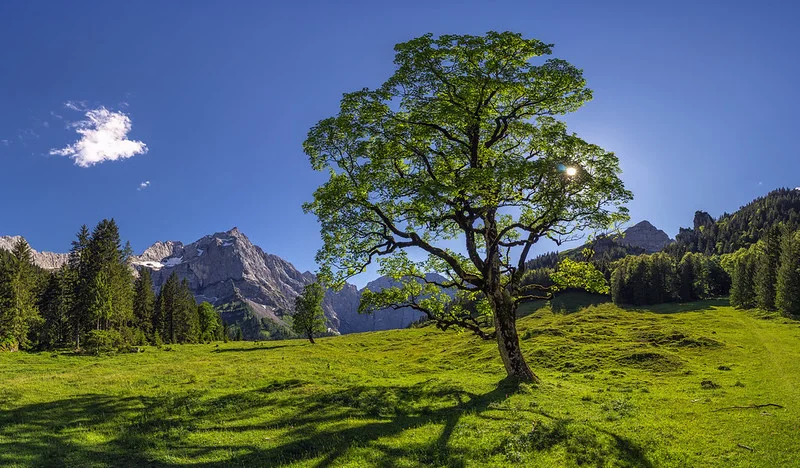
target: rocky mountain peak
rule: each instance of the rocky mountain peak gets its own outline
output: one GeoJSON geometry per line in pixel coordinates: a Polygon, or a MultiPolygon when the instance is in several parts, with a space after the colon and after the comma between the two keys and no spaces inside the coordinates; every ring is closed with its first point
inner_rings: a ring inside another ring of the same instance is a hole
{"type": "Polygon", "coordinates": [[[621,244],[639,247],[650,253],[656,252],[661,250],[674,241],[662,230],[659,230],[648,221],[644,220],[625,230],[623,236],[618,239],[621,244]]]}
{"type": "Polygon", "coordinates": [[[159,262],[170,257],[175,257],[183,255],[183,244],[178,241],[165,241],[167,242],[157,241],[143,252],[138,258],[141,261],[159,262]]]}

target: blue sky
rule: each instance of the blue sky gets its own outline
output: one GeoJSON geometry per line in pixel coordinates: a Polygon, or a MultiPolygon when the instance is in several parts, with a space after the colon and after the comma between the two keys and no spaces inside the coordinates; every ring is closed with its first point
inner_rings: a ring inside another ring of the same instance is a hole
{"type": "Polygon", "coordinates": [[[691,222],[694,211],[702,208],[716,217],[780,186],[800,186],[800,151],[794,139],[798,129],[800,10],[793,2],[523,2],[485,0],[473,2],[242,2],[36,2],[8,1],[0,3],[0,199],[4,200],[0,235],[22,234],[38,250],[66,251],[79,226],[114,216],[138,253],[156,240],[178,239],[190,243],[203,235],[237,226],[256,243],[305,270],[315,270],[313,255],[320,242],[316,220],[300,210],[324,175],[311,171],[301,146],[310,125],[336,112],[341,93],[381,84],[392,73],[393,44],[424,34],[480,34],[490,30],[512,30],[556,45],[553,54],[582,68],[596,98],[568,119],[572,129],[586,139],[618,154],[623,168],[623,180],[636,197],[630,206],[633,222],[646,219],[672,235],[691,222]],[[92,114],[104,132],[111,132],[115,153],[131,156],[94,164],[85,158],[93,152],[73,145],[82,137],[68,124],[87,120],[86,112],[106,108],[106,115],[92,114]]]}

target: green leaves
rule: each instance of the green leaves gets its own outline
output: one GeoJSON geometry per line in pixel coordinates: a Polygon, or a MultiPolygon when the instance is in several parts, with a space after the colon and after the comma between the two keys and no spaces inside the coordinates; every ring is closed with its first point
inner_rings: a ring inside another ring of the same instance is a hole
{"type": "MultiPolygon", "coordinates": [[[[542,58],[552,53],[552,46],[511,32],[489,32],[485,36],[427,35],[396,45],[395,72],[381,87],[344,94],[339,114],[321,121],[311,129],[303,146],[314,170],[327,171],[330,179],[318,188],[304,210],[315,214],[320,221],[323,245],[317,256],[323,279],[335,285],[360,272],[379,258],[396,259],[382,264],[394,278],[420,278],[426,273],[442,273],[449,287],[475,297],[501,285],[507,295],[519,296],[525,261],[532,245],[545,236],[561,243],[576,237],[584,229],[604,228],[628,218],[624,205],[631,197],[618,176],[620,170],[617,156],[572,134],[556,116],[574,111],[592,97],[581,70],[562,60],[542,58]]],[[[458,306],[458,299],[433,304],[433,298],[425,303],[437,317],[458,306]]],[[[391,303],[388,293],[375,303],[391,303]]]]}
{"type": "Polygon", "coordinates": [[[574,288],[600,294],[610,294],[610,287],[605,277],[591,262],[578,262],[566,258],[559,263],[558,269],[550,276],[555,285],[555,290],[561,290],[574,288]]]}
{"type": "Polygon", "coordinates": [[[312,283],[305,286],[303,293],[296,298],[295,305],[295,311],[292,317],[292,328],[295,333],[305,336],[313,343],[313,335],[319,333],[323,333],[327,330],[322,303],[325,293],[325,289],[318,283],[312,283]]]}

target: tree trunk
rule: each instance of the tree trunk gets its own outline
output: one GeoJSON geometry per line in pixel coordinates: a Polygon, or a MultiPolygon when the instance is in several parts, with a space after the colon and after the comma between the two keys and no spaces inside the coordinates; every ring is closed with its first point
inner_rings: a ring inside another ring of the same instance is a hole
{"type": "Polygon", "coordinates": [[[513,302],[508,298],[503,298],[495,302],[494,321],[499,351],[506,370],[509,377],[515,378],[524,381],[539,383],[540,379],[531,371],[522,354],[516,327],[516,308],[513,302]]]}
{"type": "Polygon", "coordinates": [[[313,338],[313,333],[308,333],[308,338],[311,344],[315,344],[315,342],[313,338]]]}

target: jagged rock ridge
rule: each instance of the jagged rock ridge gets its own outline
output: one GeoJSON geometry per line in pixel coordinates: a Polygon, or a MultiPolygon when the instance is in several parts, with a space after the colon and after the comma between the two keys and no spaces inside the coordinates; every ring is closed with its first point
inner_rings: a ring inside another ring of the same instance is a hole
{"type": "MultiPolygon", "coordinates": [[[[64,253],[41,252],[31,249],[32,251],[34,263],[40,267],[49,270],[56,270],[68,262],[68,254],[64,253]]],[[[12,251],[14,245],[22,236],[0,236],[0,249],[12,251]]]]}
{"type": "MultiPolygon", "coordinates": [[[[293,310],[295,298],[302,292],[304,286],[316,280],[315,275],[309,272],[300,272],[290,263],[278,256],[266,253],[251,242],[237,227],[228,231],[211,234],[186,245],[179,241],[159,241],[150,246],[140,255],[132,257],[131,264],[137,269],[147,268],[151,271],[155,290],[159,290],[172,272],[176,272],[181,280],[186,279],[198,301],[207,301],[217,306],[238,302],[246,305],[257,319],[266,318],[283,324],[285,315],[293,310]]],[[[346,284],[341,290],[327,292],[322,306],[333,332],[348,333],[404,328],[420,318],[422,314],[411,309],[383,310],[368,314],[357,313],[362,291],[352,284],[346,284]]],[[[57,269],[68,261],[68,253],[37,252],[33,250],[34,262],[42,268],[57,269]]],[[[368,284],[366,288],[376,290],[395,285],[391,279],[382,277],[368,284]]],[[[11,250],[20,236],[2,236],[0,240],[0,249],[11,250]]]]}
{"type": "MultiPolygon", "coordinates": [[[[158,242],[133,259],[132,263],[139,268],[151,269],[154,285],[158,291],[172,272],[176,272],[179,278],[187,280],[198,301],[208,301],[217,306],[239,301],[247,304],[255,317],[281,322],[284,316],[293,310],[295,298],[301,293],[305,285],[315,281],[315,275],[309,272],[300,272],[290,263],[278,256],[266,253],[259,247],[255,245],[237,228],[213,234],[186,245],[176,241],[158,242]]],[[[387,310],[368,315],[357,314],[361,293],[354,285],[347,284],[340,291],[328,291],[322,305],[332,331],[346,333],[403,328],[419,318],[421,314],[410,310],[387,310]]],[[[375,288],[380,279],[366,287],[375,288]]]]}

